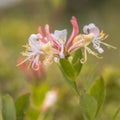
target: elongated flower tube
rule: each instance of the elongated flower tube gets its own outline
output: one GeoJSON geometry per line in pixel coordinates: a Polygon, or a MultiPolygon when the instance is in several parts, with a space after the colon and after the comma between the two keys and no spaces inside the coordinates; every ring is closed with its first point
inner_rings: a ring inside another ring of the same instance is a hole
{"type": "Polygon", "coordinates": [[[70,37],[67,42],[65,47],[66,47],[67,50],[71,45],[73,41],[74,37],[75,38],[79,31],[79,28],[76,18],[73,16],[71,20],[72,26],[73,24],[73,29],[70,37]]]}

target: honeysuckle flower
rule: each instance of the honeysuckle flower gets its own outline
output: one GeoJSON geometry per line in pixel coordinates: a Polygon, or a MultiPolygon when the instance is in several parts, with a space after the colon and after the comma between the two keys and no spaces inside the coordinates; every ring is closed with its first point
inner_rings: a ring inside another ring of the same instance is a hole
{"type": "Polygon", "coordinates": [[[99,28],[95,26],[96,25],[92,23],[88,25],[85,25],[83,28],[83,32],[86,34],[81,34],[75,37],[74,41],[73,39],[74,46],[71,46],[73,47],[69,49],[72,50],[73,48],[77,48],[76,49],[80,47],[83,47],[84,49],[84,58],[81,59],[81,63],[85,63],[87,60],[87,52],[99,58],[103,58],[99,56],[98,57],[98,53],[102,54],[104,51],[102,47],[101,48],[101,44],[106,45],[104,46],[110,47],[115,49],[117,48],[113,46],[103,42],[103,40],[107,38],[109,36],[104,33],[103,32],[103,31],[100,32],[99,28]],[[89,43],[90,45],[92,42],[94,49],[95,49],[99,52],[97,53],[95,52],[88,47],[89,43]]]}
{"type": "Polygon", "coordinates": [[[53,51],[55,58],[64,58],[68,56],[72,53],[72,51],[68,52],[70,47],[73,45],[73,41],[76,35],[78,34],[79,30],[78,24],[76,18],[73,16],[71,20],[71,25],[72,23],[73,28],[72,32],[68,40],[67,39],[67,31],[66,29],[60,30],[55,30],[54,33],[50,33],[49,29],[49,25],[46,25],[46,36],[50,39],[48,40],[52,41],[53,45],[53,51]]]}
{"type": "Polygon", "coordinates": [[[47,66],[52,62],[53,58],[56,63],[57,61],[58,63],[59,59],[66,58],[70,57],[72,53],[73,53],[79,49],[83,48],[83,56],[85,56],[81,59],[81,63],[85,63],[87,60],[87,52],[99,58],[103,58],[99,56],[98,53],[102,54],[104,51],[104,50],[101,46],[101,44],[107,46],[107,47],[116,48],[102,41],[108,37],[109,36],[102,32],[104,31],[102,31],[100,32],[99,28],[92,23],[88,24],[90,25],[85,25],[83,28],[83,34],[78,34],[79,30],[77,19],[73,16],[71,20],[70,21],[73,27],[72,32],[69,38],[67,40],[67,31],[66,29],[60,30],[55,30],[54,33],[51,33],[48,24],[45,25],[45,36],[46,34],[45,38],[42,33],[41,27],[39,27],[38,32],[37,34],[33,34],[29,37],[28,44],[23,47],[26,47],[26,51],[21,54],[27,58],[17,65],[20,65],[27,61],[29,61],[30,64],[29,64],[34,70],[38,70],[39,69],[41,64],[43,64],[47,66]],[[98,51],[96,52],[95,52],[88,47],[91,43],[92,44],[94,49],[98,51]]]}
{"type": "Polygon", "coordinates": [[[38,30],[38,34],[33,34],[29,37],[28,42],[28,44],[24,46],[26,48],[25,52],[21,52],[23,53],[21,54],[27,58],[17,65],[20,65],[27,61],[27,60],[31,63],[29,64],[34,70],[38,70],[39,69],[41,64],[43,63],[45,65],[49,65],[51,63],[53,55],[52,49],[52,45],[50,41],[48,41],[46,37],[43,37],[42,32],[40,27],[38,30]]]}

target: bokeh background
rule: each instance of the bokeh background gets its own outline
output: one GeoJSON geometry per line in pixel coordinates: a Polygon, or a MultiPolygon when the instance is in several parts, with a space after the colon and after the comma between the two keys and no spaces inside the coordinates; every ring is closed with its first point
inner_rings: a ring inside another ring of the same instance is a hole
{"type": "MultiPolygon", "coordinates": [[[[68,36],[70,35],[72,28],[70,21],[72,16],[76,16],[78,21],[81,34],[82,32],[82,27],[87,24],[91,23],[95,23],[99,28],[110,36],[104,41],[117,47],[117,50],[109,49],[105,48],[104,47],[105,51],[103,55],[104,57],[101,61],[93,56],[88,55],[88,61],[84,65],[81,73],[77,81],[80,87],[85,81],[94,71],[94,75],[93,80],[98,76],[102,75],[104,77],[107,90],[106,100],[103,106],[101,116],[101,120],[110,120],[114,113],[120,105],[120,1],[118,0],[0,0],[0,91],[3,95],[7,93],[11,95],[15,98],[19,95],[17,94],[25,93],[29,87],[29,84],[33,84],[30,79],[34,78],[27,78],[25,73],[19,69],[21,68],[16,67],[17,61],[20,56],[20,52],[24,50],[22,46],[26,43],[31,33],[37,33],[38,26],[41,26],[44,31],[44,26],[47,22],[50,26],[52,32],[56,29],[60,30],[66,28],[68,31],[68,36]]],[[[55,110],[53,115],[53,119],[58,120],[80,120],[80,109],[78,105],[79,104],[75,104],[73,94],[62,76],[58,66],[54,63],[47,71],[43,77],[36,82],[46,82],[49,88],[56,87],[59,89],[59,99],[55,110]]]]}

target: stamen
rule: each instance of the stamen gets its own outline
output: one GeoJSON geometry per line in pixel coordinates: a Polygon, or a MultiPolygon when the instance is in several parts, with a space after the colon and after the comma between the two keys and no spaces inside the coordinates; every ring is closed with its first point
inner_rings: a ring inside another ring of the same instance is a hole
{"type": "Polygon", "coordinates": [[[26,50],[22,52],[20,52],[21,55],[25,56],[27,51],[26,50]]]}
{"type": "Polygon", "coordinates": [[[30,67],[32,63],[33,62],[29,62],[28,67],[27,65],[27,69],[30,69],[30,67]]]}
{"type": "Polygon", "coordinates": [[[21,62],[16,65],[17,66],[19,66],[26,62],[29,58],[30,57],[27,58],[21,62]]]}
{"type": "Polygon", "coordinates": [[[104,58],[102,57],[97,55],[99,54],[95,52],[90,49],[91,48],[86,47],[87,50],[89,54],[91,54],[100,59],[104,58]]]}
{"type": "Polygon", "coordinates": [[[27,42],[25,45],[23,45],[21,46],[26,48],[30,46],[29,45],[27,42]]]}
{"type": "Polygon", "coordinates": [[[101,33],[103,34],[100,34],[100,38],[104,38],[105,37],[105,33],[101,33]]]}
{"type": "Polygon", "coordinates": [[[108,38],[109,35],[107,35],[109,34],[105,35],[104,39],[108,38]]]}
{"type": "Polygon", "coordinates": [[[103,30],[101,30],[100,35],[102,35],[104,33],[103,30]]]}
{"type": "Polygon", "coordinates": [[[104,30],[102,30],[99,35],[99,39],[106,39],[109,35],[107,33],[107,35],[102,31],[104,30]]]}
{"type": "Polygon", "coordinates": [[[87,60],[87,53],[86,48],[88,47],[84,47],[84,51],[83,55],[84,53],[84,59],[83,57],[80,61],[83,65],[87,60]]]}
{"type": "Polygon", "coordinates": [[[104,42],[99,41],[100,43],[108,47],[109,48],[117,49],[117,48],[104,42]]]}

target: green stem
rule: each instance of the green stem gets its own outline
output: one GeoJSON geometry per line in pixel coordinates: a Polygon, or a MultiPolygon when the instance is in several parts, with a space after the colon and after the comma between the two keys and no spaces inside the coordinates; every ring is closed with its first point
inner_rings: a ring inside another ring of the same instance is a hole
{"type": "Polygon", "coordinates": [[[80,97],[81,96],[77,85],[76,80],[72,81],[74,82],[74,89],[78,96],[80,97]]]}

